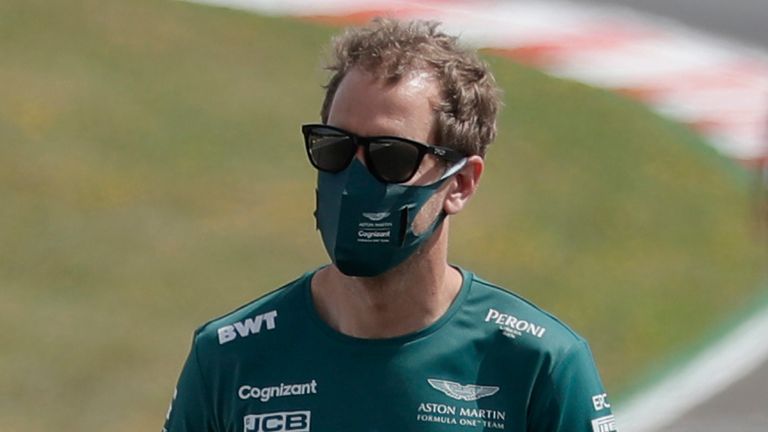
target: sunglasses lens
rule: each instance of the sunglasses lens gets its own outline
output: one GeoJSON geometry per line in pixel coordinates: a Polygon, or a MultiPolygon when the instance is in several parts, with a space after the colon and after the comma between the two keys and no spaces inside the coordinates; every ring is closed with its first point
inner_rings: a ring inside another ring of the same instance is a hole
{"type": "Polygon", "coordinates": [[[356,151],[356,145],[351,137],[333,129],[321,128],[316,128],[307,134],[306,139],[310,157],[313,164],[319,169],[324,171],[335,172],[343,170],[350,162],[356,151]]]}
{"type": "Polygon", "coordinates": [[[406,142],[388,139],[378,139],[371,142],[369,146],[369,160],[372,166],[371,168],[385,181],[395,183],[406,181],[412,177],[419,165],[420,153],[417,146],[406,142]]]}

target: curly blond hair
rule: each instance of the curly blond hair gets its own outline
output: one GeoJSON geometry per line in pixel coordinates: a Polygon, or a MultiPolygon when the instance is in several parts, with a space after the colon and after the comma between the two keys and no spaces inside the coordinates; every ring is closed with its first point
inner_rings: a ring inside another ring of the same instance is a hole
{"type": "Polygon", "coordinates": [[[351,69],[358,67],[375,74],[388,83],[395,84],[405,75],[415,71],[426,72],[435,78],[440,88],[441,99],[436,106],[437,144],[455,149],[469,155],[485,156],[487,148],[496,137],[496,117],[501,105],[501,93],[487,64],[479,59],[475,52],[461,47],[457,38],[438,30],[439,22],[418,20],[405,22],[391,19],[376,18],[363,27],[349,29],[332,41],[332,59],[325,68],[333,73],[325,88],[326,92],[321,111],[322,122],[327,122],[334,96],[342,80],[351,69]]]}

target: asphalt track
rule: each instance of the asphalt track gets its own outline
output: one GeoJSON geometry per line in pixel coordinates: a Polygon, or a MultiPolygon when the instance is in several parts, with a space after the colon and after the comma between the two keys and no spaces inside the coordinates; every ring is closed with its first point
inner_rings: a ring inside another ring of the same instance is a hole
{"type": "MultiPolygon", "coordinates": [[[[763,0],[602,0],[591,3],[611,5],[622,5],[639,11],[672,19],[691,27],[758,47],[768,48],[768,26],[768,1],[763,0]]],[[[768,432],[768,360],[753,372],[732,384],[722,392],[694,408],[668,425],[658,431],[661,432],[768,432]]]]}
{"type": "Polygon", "coordinates": [[[640,11],[672,19],[705,32],[723,36],[752,45],[768,48],[768,32],[766,28],[768,21],[768,1],[764,0],[591,0],[570,0],[585,3],[599,4],[610,6],[622,5],[640,11]]]}
{"type": "Polygon", "coordinates": [[[664,428],[659,432],[763,432],[768,431],[768,362],[765,362],[754,372],[731,385],[724,392],[696,407],[683,416],[664,428]]]}

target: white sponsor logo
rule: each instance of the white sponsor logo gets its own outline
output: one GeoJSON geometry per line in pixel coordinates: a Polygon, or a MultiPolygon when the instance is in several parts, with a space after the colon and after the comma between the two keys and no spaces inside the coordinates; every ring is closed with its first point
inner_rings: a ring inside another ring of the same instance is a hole
{"type": "Polygon", "coordinates": [[[456,425],[474,428],[483,428],[483,430],[504,430],[506,417],[506,412],[498,410],[461,407],[446,404],[434,403],[421,403],[418,408],[417,415],[417,420],[421,422],[434,423],[438,423],[448,425],[456,425]]]}
{"type": "Polygon", "coordinates": [[[238,391],[239,398],[243,400],[252,399],[256,399],[267,403],[271,398],[280,397],[302,395],[317,394],[317,382],[313,378],[312,382],[300,384],[290,384],[280,383],[279,385],[260,388],[246,385],[241,386],[238,391]]]}
{"type": "Polygon", "coordinates": [[[386,212],[381,212],[379,213],[365,213],[361,214],[369,221],[363,221],[358,224],[357,242],[362,243],[389,243],[392,236],[393,222],[383,221],[391,214],[386,212]]]}
{"type": "Polygon", "coordinates": [[[389,216],[391,212],[377,212],[379,213],[365,212],[367,213],[362,213],[363,216],[371,221],[376,222],[381,220],[389,216]]]}
{"type": "Polygon", "coordinates": [[[244,432],[254,431],[255,432],[310,432],[311,411],[293,411],[291,412],[279,412],[248,415],[244,416],[244,432]]]}
{"type": "Polygon", "coordinates": [[[277,315],[277,311],[273,310],[239,322],[232,325],[223,326],[217,330],[218,334],[219,343],[224,344],[240,337],[246,337],[253,334],[258,334],[266,324],[266,330],[272,330],[276,327],[275,320],[277,315]]]}
{"type": "Polygon", "coordinates": [[[599,411],[606,408],[611,408],[611,405],[607,402],[606,397],[607,399],[607,394],[605,393],[601,393],[603,394],[599,394],[592,397],[592,400],[595,411],[599,411]]]}
{"type": "Polygon", "coordinates": [[[608,416],[602,417],[595,419],[591,421],[593,432],[612,432],[617,431],[614,415],[610,415],[608,416]]]}
{"type": "Polygon", "coordinates": [[[390,239],[391,231],[365,231],[361,230],[357,233],[359,238],[363,238],[368,240],[375,239],[390,239]]]}
{"type": "Polygon", "coordinates": [[[442,392],[453,399],[468,401],[473,401],[493,395],[499,391],[499,387],[495,386],[485,386],[470,384],[464,385],[451,381],[436,379],[427,379],[428,382],[433,388],[442,392]]]}
{"type": "Polygon", "coordinates": [[[488,312],[485,318],[485,322],[490,322],[492,321],[499,325],[504,334],[509,337],[514,338],[523,334],[524,333],[528,333],[541,339],[546,331],[546,328],[518,318],[512,315],[501,313],[495,309],[489,308],[488,312]]]}

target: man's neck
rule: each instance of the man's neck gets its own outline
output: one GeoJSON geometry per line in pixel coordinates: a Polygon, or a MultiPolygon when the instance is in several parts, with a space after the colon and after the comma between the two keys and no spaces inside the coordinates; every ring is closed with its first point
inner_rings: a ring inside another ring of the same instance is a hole
{"type": "Polygon", "coordinates": [[[398,267],[378,277],[368,278],[349,277],[344,275],[334,266],[325,267],[314,276],[312,283],[312,293],[315,306],[321,318],[333,328],[346,335],[362,338],[389,338],[411,333],[426,327],[438,320],[447,311],[460,289],[463,280],[460,272],[447,264],[447,239],[435,232],[436,238],[398,267]]]}

